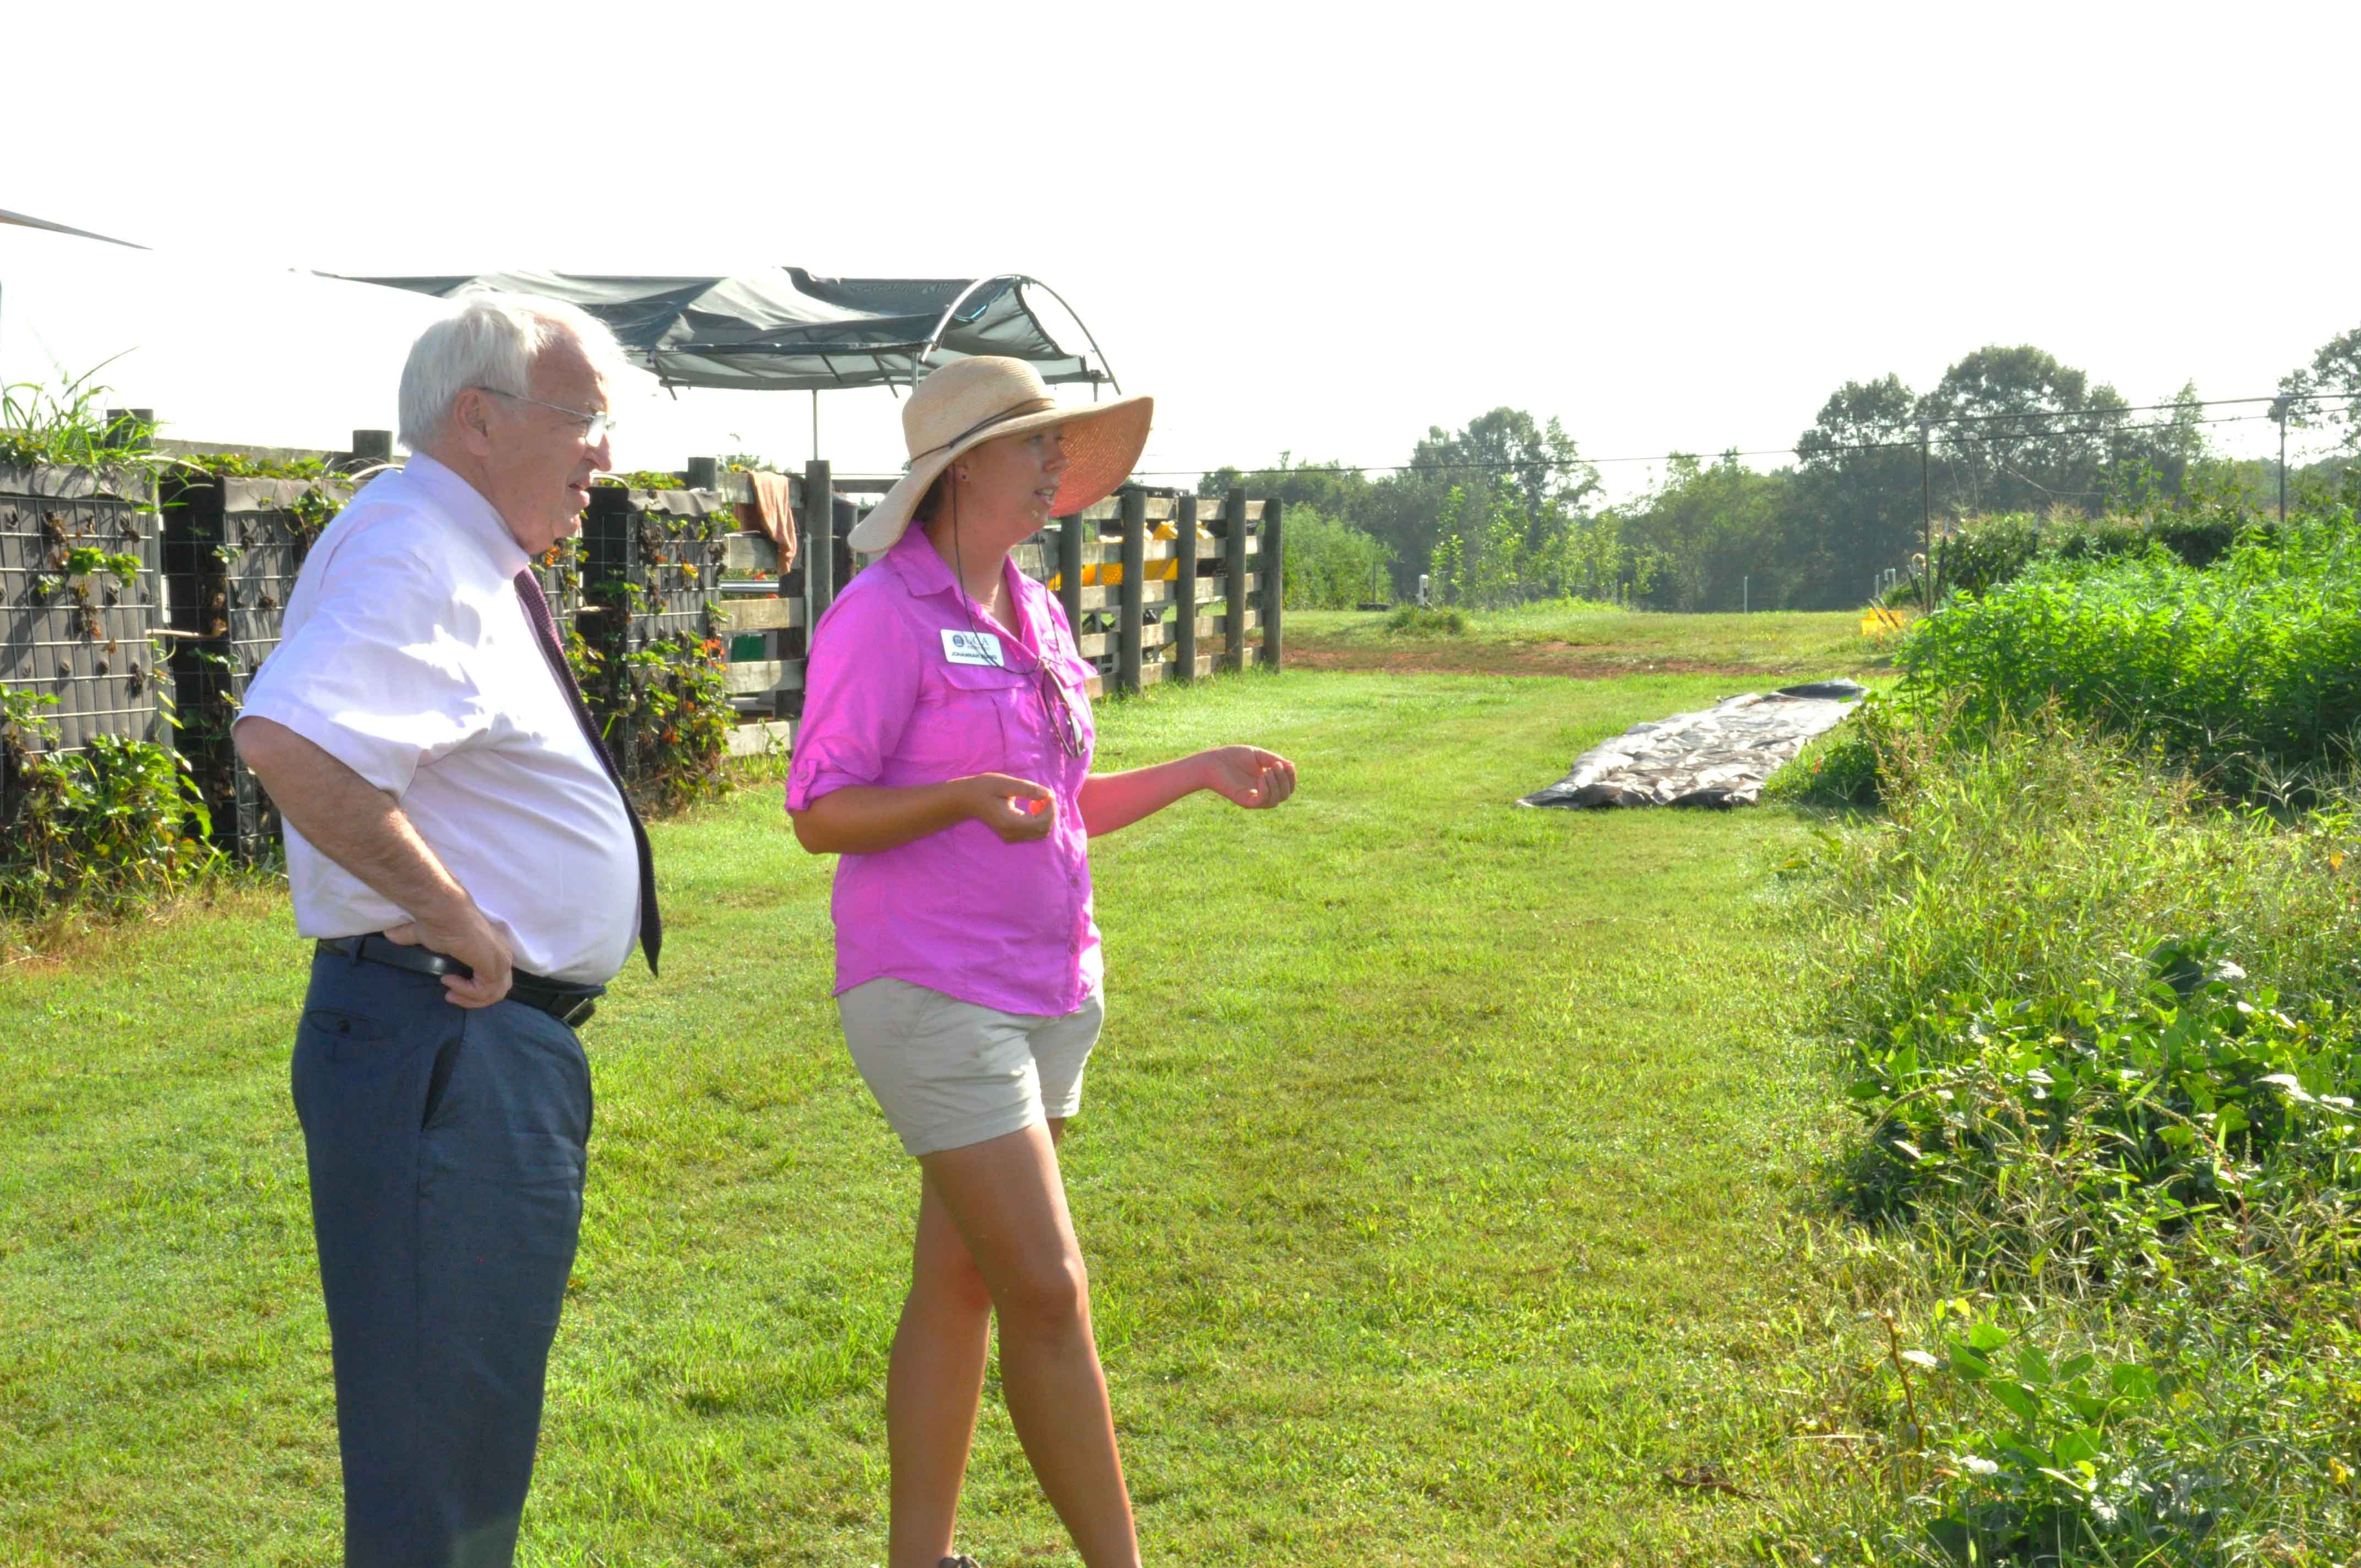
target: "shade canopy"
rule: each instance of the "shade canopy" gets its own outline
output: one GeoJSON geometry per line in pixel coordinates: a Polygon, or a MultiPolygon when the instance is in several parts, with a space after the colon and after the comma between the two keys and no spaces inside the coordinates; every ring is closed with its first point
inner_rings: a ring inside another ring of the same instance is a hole
{"type": "Polygon", "coordinates": [[[612,328],[629,356],[670,386],[791,390],[907,385],[929,368],[971,355],[1001,355],[1029,361],[1050,382],[1113,380],[1093,339],[1086,355],[1070,352],[1051,336],[1027,298],[1029,289],[1058,295],[1036,280],[1015,274],[975,280],[819,279],[796,267],[725,277],[638,277],[518,271],[463,277],[383,277],[358,280],[446,298],[486,288],[540,295],[577,305],[612,328]]]}
{"type": "Polygon", "coordinates": [[[146,248],[131,242],[96,234],[62,224],[5,210],[0,210],[0,225],[42,230],[83,238],[98,240],[132,248],[146,248]]]}

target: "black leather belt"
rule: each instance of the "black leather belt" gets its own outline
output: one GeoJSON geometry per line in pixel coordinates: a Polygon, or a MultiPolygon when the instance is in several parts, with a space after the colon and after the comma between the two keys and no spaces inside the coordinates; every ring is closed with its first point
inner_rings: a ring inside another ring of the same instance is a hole
{"type": "MultiPolygon", "coordinates": [[[[457,959],[421,946],[398,944],[378,934],[318,940],[317,950],[434,976],[451,975],[472,979],[472,970],[457,959]]],[[[509,999],[546,1013],[571,1027],[577,1027],[593,1016],[595,999],[603,994],[604,987],[549,979],[513,970],[509,999]]]]}

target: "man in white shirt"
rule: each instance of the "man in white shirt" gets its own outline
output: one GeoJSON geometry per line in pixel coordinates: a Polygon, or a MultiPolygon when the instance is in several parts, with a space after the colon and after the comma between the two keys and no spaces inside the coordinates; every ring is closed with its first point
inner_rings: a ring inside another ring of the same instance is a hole
{"type": "Polygon", "coordinates": [[[313,545],[288,602],[283,641],[255,679],[234,733],[238,750],[283,813],[297,931],[318,941],[292,1066],[335,1363],[348,1568],[467,1568],[511,1563],[537,1441],[547,1356],[576,1249],[591,1106],[589,1069],[575,1030],[637,940],[653,970],[661,939],[646,840],[567,670],[530,560],[577,529],[593,472],[609,465],[608,369],[620,359],[607,330],[573,307],[515,296],[478,296],[421,335],[401,375],[401,415],[409,464],[367,485],[313,545]]]}

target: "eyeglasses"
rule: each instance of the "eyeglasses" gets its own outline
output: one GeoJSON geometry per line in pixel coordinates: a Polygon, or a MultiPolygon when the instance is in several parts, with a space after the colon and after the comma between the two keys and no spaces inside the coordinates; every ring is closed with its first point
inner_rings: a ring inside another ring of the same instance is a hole
{"type": "Polygon", "coordinates": [[[603,411],[581,411],[529,398],[496,388],[478,385],[475,389],[564,413],[583,423],[582,437],[587,445],[598,445],[617,428],[618,421],[612,414],[603,411]]]}
{"type": "Polygon", "coordinates": [[[1050,729],[1056,733],[1068,757],[1079,760],[1087,754],[1087,742],[1063,683],[1053,671],[1062,655],[1062,641],[1054,628],[1050,628],[1045,657],[1038,661],[1036,670],[1036,686],[1050,729]]]}
{"type": "Polygon", "coordinates": [[[1070,758],[1080,759],[1086,755],[1086,742],[1063,684],[1044,661],[1036,670],[1037,692],[1042,703],[1049,727],[1057,735],[1063,750],[1070,758]]]}

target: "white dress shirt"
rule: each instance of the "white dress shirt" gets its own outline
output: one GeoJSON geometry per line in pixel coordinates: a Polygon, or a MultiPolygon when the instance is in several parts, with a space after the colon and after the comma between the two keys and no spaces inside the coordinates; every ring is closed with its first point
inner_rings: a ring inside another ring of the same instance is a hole
{"type": "MultiPolygon", "coordinates": [[[[516,967],[545,977],[602,984],[622,967],[638,935],[638,861],[623,802],[584,734],[541,649],[512,582],[529,561],[491,504],[448,467],[422,454],[368,483],[313,546],[287,601],[283,640],[253,680],[239,718],[266,718],[309,740],[396,800],[421,838],[511,945],[516,967]]],[[[382,931],[411,917],[319,851],[290,822],[285,838],[298,933],[329,938],[382,931]]]]}

